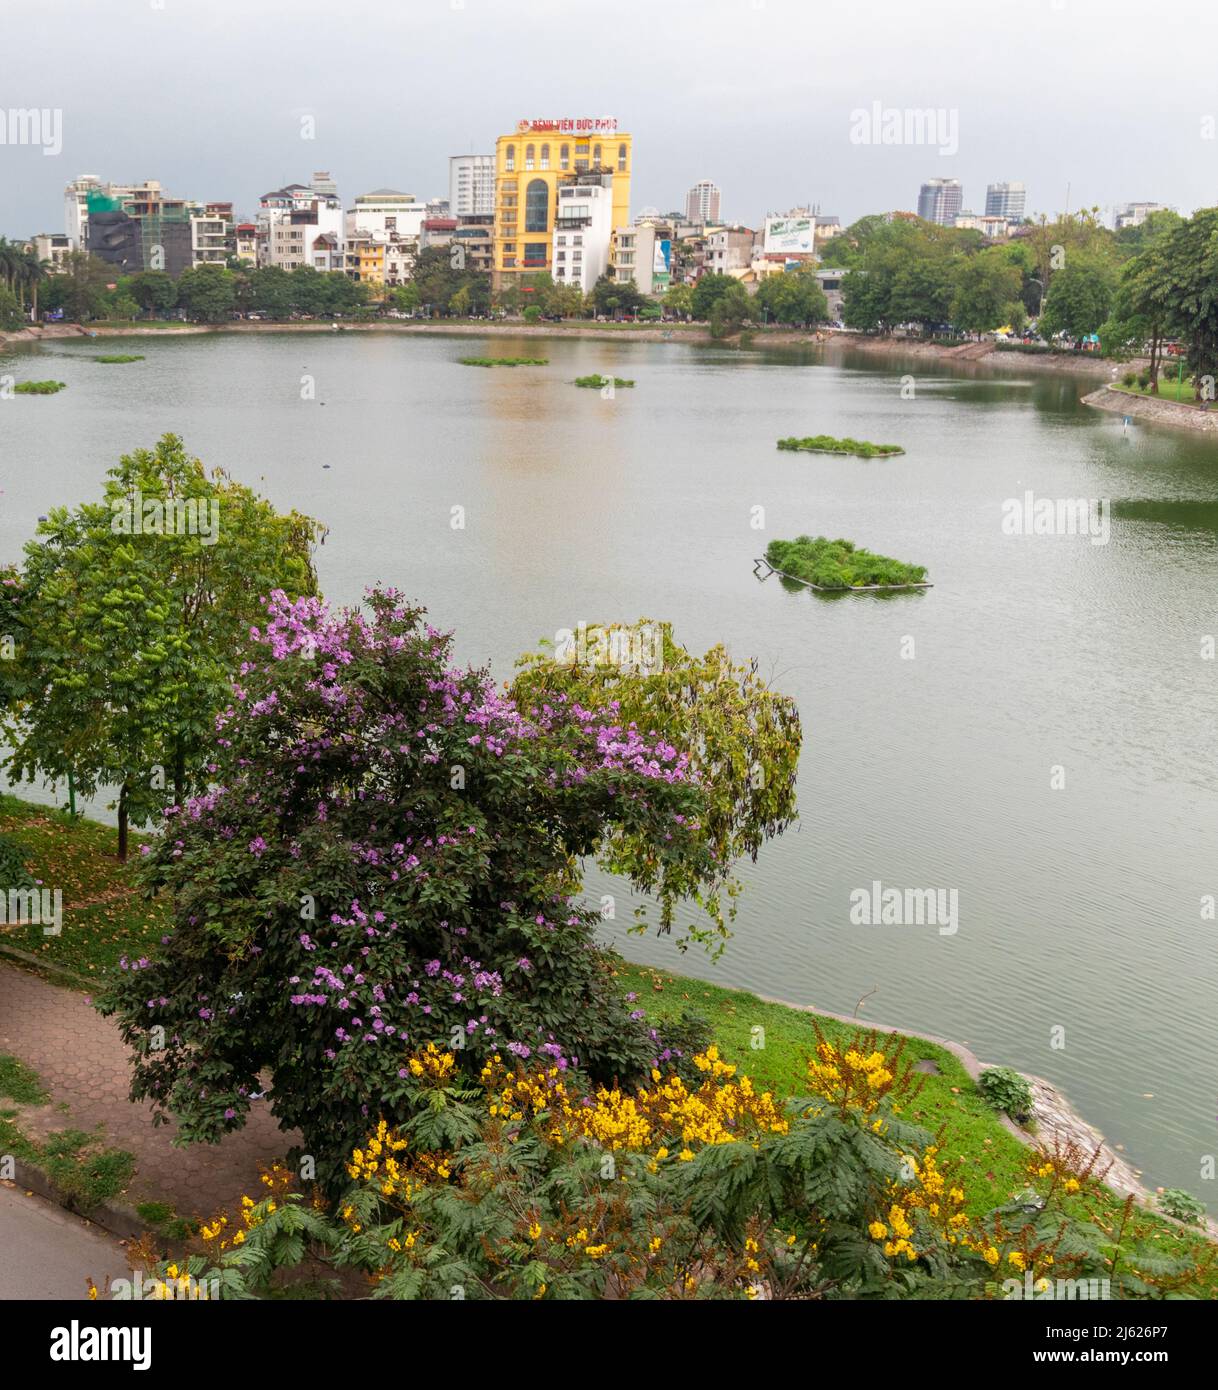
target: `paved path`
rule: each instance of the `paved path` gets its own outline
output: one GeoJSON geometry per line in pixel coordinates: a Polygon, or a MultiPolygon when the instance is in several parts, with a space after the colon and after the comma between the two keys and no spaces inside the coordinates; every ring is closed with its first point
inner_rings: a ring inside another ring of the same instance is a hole
{"type": "Polygon", "coordinates": [[[109,1280],[133,1278],[128,1258],[121,1244],[56,1205],[3,1183],[0,1187],[0,1300],[88,1300],[88,1278],[101,1290],[107,1289],[109,1280]]]}
{"type": "Polygon", "coordinates": [[[127,1197],[131,1201],[154,1199],[171,1203],[180,1216],[207,1216],[235,1202],[243,1192],[254,1192],[259,1164],[281,1157],[298,1139],[297,1134],[281,1132],[267,1109],[256,1107],[245,1127],[218,1145],[172,1146],[176,1125],[152,1126],[150,1105],[128,1100],[130,1073],[127,1052],[114,1021],[97,1014],[84,994],[54,985],[27,971],[0,962],[0,1051],[16,1056],[38,1074],[52,1102],[35,1110],[21,1106],[22,1127],[35,1136],[53,1129],[75,1128],[90,1131],[101,1125],[108,1143],[136,1155],[136,1174],[127,1197]]]}

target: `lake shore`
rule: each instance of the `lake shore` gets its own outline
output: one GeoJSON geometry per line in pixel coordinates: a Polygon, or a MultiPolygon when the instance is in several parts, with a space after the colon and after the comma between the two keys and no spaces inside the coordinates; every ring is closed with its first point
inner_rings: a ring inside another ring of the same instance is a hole
{"type": "Polygon", "coordinates": [[[1106,385],[1082,397],[1083,404],[1099,409],[1125,415],[1140,421],[1209,433],[1218,432],[1218,412],[1211,412],[1191,404],[1144,396],[1106,385]]]}
{"type": "MultiPolygon", "coordinates": [[[[518,321],[450,321],[344,323],[335,328],[330,322],[233,322],[221,324],[109,325],[50,324],[0,336],[0,346],[83,338],[173,337],[207,335],[311,334],[340,332],[467,336],[500,333],[529,338],[572,338],[611,341],[669,342],[729,347],[746,350],[769,347],[813,347],[825,349],[830,360],[843,349],[896,358],[916,357],[1023,372],[1028,370],[1093,376],[1114,374],[1116,365],[1099,358],[1061,354],[1037,354],[998,350],[990,341],[949,345],[896,337],[875,337],[837,330],[760,328],[729,339],[714,339],[705,324],[618,324],[571,321],[528,324],[518,321]]],[[[1137,368],[1140,360],[1122,366],[1137,368]]]]}

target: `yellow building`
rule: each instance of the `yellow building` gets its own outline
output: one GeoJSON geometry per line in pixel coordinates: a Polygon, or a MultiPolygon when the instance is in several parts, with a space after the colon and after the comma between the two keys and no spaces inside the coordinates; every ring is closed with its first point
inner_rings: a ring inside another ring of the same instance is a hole
{"type": "Polygon", "coordinates": [[[348,275],[356,281],[375,286],[385,285],[386,245],[369,237],[348,237],[345,248],[345,268],[348,275]]]}
{"type": "Polygon", "coordinates": [[[632,136],[618,130],[616,121],[603,119],[521,121],[515,133],[499,137],[496,142],[494,237],[494,284],[497,289],[521,274],[552,270],[552,245],[560,184],[578,174],[599,171],[612,176],[612,230],[629,225],[630,182],[632,167],[632,136]]]}

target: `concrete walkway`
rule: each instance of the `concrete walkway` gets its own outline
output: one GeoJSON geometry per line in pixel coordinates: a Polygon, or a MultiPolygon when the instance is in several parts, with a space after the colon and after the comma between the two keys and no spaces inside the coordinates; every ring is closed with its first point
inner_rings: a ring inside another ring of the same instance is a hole
{"type": "Polygon", "coordinates": [[[136,1157],[136,1172],[127,1196],[129,1202],[156,1200],[172,1204],[180,1217],[209,1216],[256,1189],[258,1165],[282,1156],[300,1137],[280,1131],[268,1110],[256,1106],[245,1128],[218,1145],[173,1146],[174,1124],[153,1127],[151,1106],[129,1101],[130,1069],[127,1052],[114,1021],[100,1016],[82,993],[54,985],[27,971],[0,962],[0,1052],[12,1054],[37,1073],[50,1097],[50,1104],[38,1107],[20,1106],[0,1098],[0,1107],[19,1111],[18,1125],[33,1139],[68,1127],[92,1132],[100,1126],[107,1145],[130,1151],[136,1157]]]}
{"type": "Polygon", "coordinates": [[[15,1300],[88,1300],[88,1279],[104,1292],[109,1281],[133,1278],[129,1259],[123,1247],[101,1231],[55,1205],[6,1185],[0,1185],[0,1303],[15,1300]]]}

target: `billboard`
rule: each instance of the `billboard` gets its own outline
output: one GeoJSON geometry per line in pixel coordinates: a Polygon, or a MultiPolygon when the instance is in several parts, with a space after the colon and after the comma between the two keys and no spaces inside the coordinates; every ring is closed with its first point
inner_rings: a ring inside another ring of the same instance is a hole
{"type": "Polygon", "coordinates": [[[666,275],[670,272],[671,264],[671,239],[657,239],[654,244],[653,267],[653,275],[666,275]]]}
{"type": "Polygon", "coordinates": [[[776,252],[811,254],[814,249],[814,220],[810,217],[776,217],[765,219],[764,248],[765,253],[776,252]]]}

